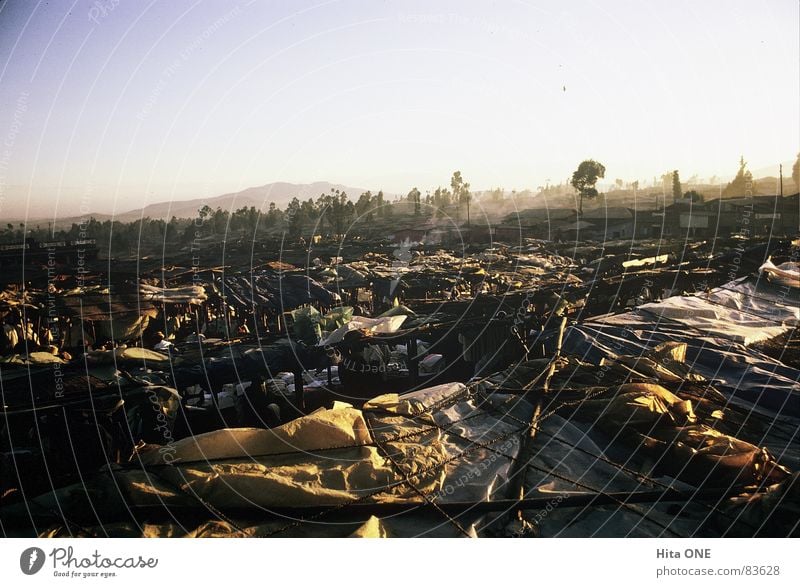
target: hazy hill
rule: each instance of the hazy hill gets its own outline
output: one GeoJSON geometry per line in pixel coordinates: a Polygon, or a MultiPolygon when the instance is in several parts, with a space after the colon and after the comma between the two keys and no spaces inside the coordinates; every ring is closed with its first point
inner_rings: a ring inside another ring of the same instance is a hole
{"type": "MultiPolygon", "coordinates": [[[[142,208],[114,215],[93,213],[89,215],[100,221],[111,219],[123,222],[129,222],[145,217],[168,220],[173,216],[180,218],[194,218],[198,210],[205,205],[230,211],[252,206],[265,212],[272,201],[281,209],[294,197],[304,200],[317,197],[334,189],[345,191],[353,202],[366,189],[327,182],[317,182],[306,184],[276,182],[214,197],[153,203],[142,208]]],[[[501,201],[493,201],[490,191],[475,191],[473,201],[473,218],[496,219],[520,209],[540,207],[573,209],[577,207],[577,198],[569,186],[564,186],[533,194],[530,190],[513,193],[506,190],[501,201]]],[[[671,189],[655,187],[642,187],[635,196],[631,189],[608,189],[600,198],[584,201],[584,209],[611,205],[633,207],[641,209],[654,209],[672,200],[671,189]]],[[[725,185],[691,184],[687,182],[682,186],[684,191],[694,189],[704,195],[706,200],[717,199],[725,185]]],[[[754,195],[777,194],[778,180],[772,176],[755,179],[754,195]]],[[[67,217],[56,220],[54,229],[68,228],[71,224],[83,220],[78,217],[67,217]]],[[[791,177],[784,176],[784,195],[790,195],[798,191],[791,177]]],[[[28,219],[29,227],[51,225],[52,219],[28,219]]],[[[386,200],[393,198],[394,194],[386,193],[386,200]]],[[[15,226],[20,220],[13,220],[15,226]]]]}
{"type": "Polygon", "coordinates": [[[213,197],[179,201],[154,203],[139,209],[116,215],[115,220],[127,222],[143,217],[168,220],[173,216],[180,218],[195,218],[198,209],[206,205],[214,209],[219,208],[231,211],[244,207],[253,206],[265,211],[272,202],[282,209],[292,198],[297,197],[301,200],[316,199],[321,193],[329,193],[332,188],[345,191],[351,200],[355,200],[365,189],[326,182],[316,182],[308,184],[295,184],[284,182],[276,182],[261,186],[248,188],[238,192],[225,194],[213,197]]]}
{"type": "MultiPolygon", "coordinates": [[[[365,189],[326,182],[317,182],[306,184],[295,184],[284,182],[276,182],[261,186],[248,188],[238,192],[224,194],[208,198],[199,198],[187,200],[179,200],[154,203],[138,209],[113,215],[96,213],[88,214],[100,222],[111,219],[123,222],[129,222],[146,217],[168,221],[172,216],[179,218],[195,218],[198,210],[206,204],[213,209],[220,208],[231,211],[244,207],[254,207],[266,211],[272,201],[281,209],[294,197],[304,200],[311,198],[315,199],[322,193],[329,193],[331,189],[344,190],[354,202],[365,189]]],[[[82,221],[79,216],[59,218],[55,223],[55,229],[67,228],[74,223],[82,221]]],[[[30,226],[39,225],[48,226],[53,219],[35,219],[27,221],[30,226]]]]}

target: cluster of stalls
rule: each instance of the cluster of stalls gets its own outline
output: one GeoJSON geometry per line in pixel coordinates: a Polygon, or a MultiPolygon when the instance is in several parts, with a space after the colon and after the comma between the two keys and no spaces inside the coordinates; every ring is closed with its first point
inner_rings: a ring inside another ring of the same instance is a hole
{"type": "Polygon", "coordinates": [[[0,297],[0,313],[17,337],[0,362],[3,402],[0,443],[0,518],[8,536],[797,536],[800,453],[800,357],[795,351],[800,308],[797,242],[697,243],[672,247],[659,242],[563,249],[533,239],[519,246],[455,252],[408,245],[357,256],[311,257],[303,268],[278,260],[245,269],[165,267],[111,284],[108,280],[77,287],[67,278],[44,289],[8,288],[0,297]],[[46,342],[28,335],[49,331],[46,342]]]}

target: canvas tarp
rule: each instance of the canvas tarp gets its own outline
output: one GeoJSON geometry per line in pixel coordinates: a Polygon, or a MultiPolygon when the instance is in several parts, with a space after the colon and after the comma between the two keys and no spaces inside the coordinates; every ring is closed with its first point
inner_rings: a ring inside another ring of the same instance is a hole
{"type": "MultiPolygon", "coordinates": [[[[792,331],[800,316],[800,291],[788,291],[761,279],[747,277],[727,284],[710,292],[693,296],[676,296],[655,304],[646,304],[633,311],[594,318],[569,327],[564,338],[564,351],[596,365],[623,356],[633,357],[638,363],[660,344],[667,342],[685,344],[685,363],[695,373],[710,381],[734,403],[777,419],[800,417],[800,371],[748,347],[749,343],[792,331]]],[[[552,337],[542,342],[554,345],[552,337]]]]}
{"type": "MultiPolygon", "coordinates": [[[[485,499],[502,488],[519,444],[514,434],[519,424],[503,421],[503,410],[509,410],[521,419],[529,416],[530,405],[520,401],[493,414],[479,408],[461,383],[440,385],[405,396],[387,395],[375,399],[363,411],[346,406],[320,410],[274,429],[226,429],[174,442],[166,448],[150,444],[136,455],[132,468],[113,468],[91,480],[38,498],[41,504],[60,504],[66,509],[81,507],[104,519],[130,507],[157,506],[180,508],[197,505],[197,498],[222,510],[239,507],[338,506],[359,500],[365,503],[420,503],[420,492],[437,501],[485,499]],[[507,454],[503,457],[471,444],[471,438],[507,454]],[[438,409],[443,400],[451,405],[438,409]],[[455,437],[443,432],[450,427],[455,437]]],[[[446,520],[433,529],[424,516],[395,524],[401,536],[424,532],[445,536],[455,535],[446,520]]],[[[371,535],[390,534],[390,528],[365,519],[349,532],[371,535]]],[[[340,535],[321,526],[314,527],[314,536],[340,535]]],[[[170,535],[168,526],[151,529],[152,535],[170,535]]],[[[504,400],[498,396],[493,402],[502,404],[504,400]]]]}
{"type": "Polygon", "coordinates": [[[769,259],[758,269],[761,274],[766,273],[768,280],[777,284],[794,288],[800,288],[800,265],[795,262],[789,262],[783,263],[777,266],[769,259]]]}
{"type": "MultiPolygon", "coordinates": [[[[104,523],[88,534],[100,535],[111,527],[126,535],[171,536],[351,536],[446,536],[503,531],[503,515],[467,511],[458,516],[458,524],[433,510],[396,516],[360,515],[348,505],[399,504],[482,502],[514,498],[514,470],[533,410],[531,402],[519,396],[502,393],[494,384],[487,383],[493,394],[454,382],[401,395],[389,394],[368,401],[362,411],[345,405],[320,410],[272,430],[238,429],[217,431],[142,451],[128,469],[112,468],[88,481],[36,499],[39,505],[76,516],[76,507],[90,512],[104,523]],[[173,513],[191,508],[206,514],[206,521],[185,527],[168,520],[141,528],[108,519],[141,506],[163,506],[173,513]],[[259,521],[259,513],[286,507],[326,507],[326,517],[295,515],[259,521]],[[250,515],[233,523],[217,513],[249,507],[250,515]]],[[[572,496],[652,490],[653,486],[629,469],[643,462],[627,453],[645,452],[672,475],[644,470],[664,485],[692,492],[705,482],[699,472],[714,467],[750,473],[755,481],[785,483],[787,473],[751,443],[703,428],[694,422],[694,405],[660,386],[638,382],[609,391],[610,396],[587,400],[590,408],[583,417],[551,413],[539,420],[536,439],[523,471],[525,498],[547,498],[554,508],[526,512],[544,535],[661,536],[668,525],[670,532],[690,536],[712,517],[707,507],[685,502],[676,516],[673,500],[657,503],[579,507],[561,504],[572,496]],[[619,447],[608,443],[619,430],[627,431],[619,447]],[[678,438],[672,447],[659,445],[672,435],[678,438]],[[730,467],[726,459],[741,460],[730,467]]],[[[64,526],[57,524],[40,534],[65,535],[64,526]]]]}
{"type": "Polygon", "coordinates": [[[389,333],[396,332],[401,326],[408,316],[401,314],[379,318],[370,318],[359,316],[353,316],[351,320],[342,326],[338,328],[320,342],[319,346],[336,344],[344,340],[346,334],[349,332],[360,330],[370,333],[389,333]]]}
{"type": "Polygon", "coordinates": [[[200,305],[209,299],[204,287],[200,285],[192,285],[174,288],[165,288],[141,283],[139,286],[139,291],[143,299],[164,303],[177,304],[191,304],[200,305]]]}

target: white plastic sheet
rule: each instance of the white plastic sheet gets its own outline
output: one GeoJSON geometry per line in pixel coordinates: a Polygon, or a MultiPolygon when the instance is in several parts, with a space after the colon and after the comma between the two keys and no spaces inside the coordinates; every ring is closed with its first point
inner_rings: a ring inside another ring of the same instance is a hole
{"type": "Polygon", "coordinates": [[[370,318],[359,316],[354,316],[349,322],[338,328],[318,343],[318,347],[338,343],[342,341],[347,333],[352,331],[361,330],[371,333],[388,333],[397,332],[407,317],[406,315],[398,315],[379,318],[370,318]]]}

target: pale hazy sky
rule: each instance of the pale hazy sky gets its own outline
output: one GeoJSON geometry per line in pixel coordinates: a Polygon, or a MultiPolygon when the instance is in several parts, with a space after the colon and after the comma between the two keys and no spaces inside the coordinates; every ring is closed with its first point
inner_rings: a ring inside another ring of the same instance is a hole
{"type": "Polygon", "coordinates": [[[647,179],[677,167],[684,177],[732,174],[742,153],[754,170],[793,159],[800,148],[800,73],[797,0],[559,2],[495,1],[471,2],[336,0],[327,2],[67,0],[45,2],[10,0],[0,3],[0,218],[75,215],[81,206],[99,212],[126,211],[154,201],[210,196],[276,181],[327,181],[403,193],[447,183],[452,170],[459,169],[474,188],[525,188],[566,179],[583,158],[594,157],[606,164],[608,178],[647,179]]]}

